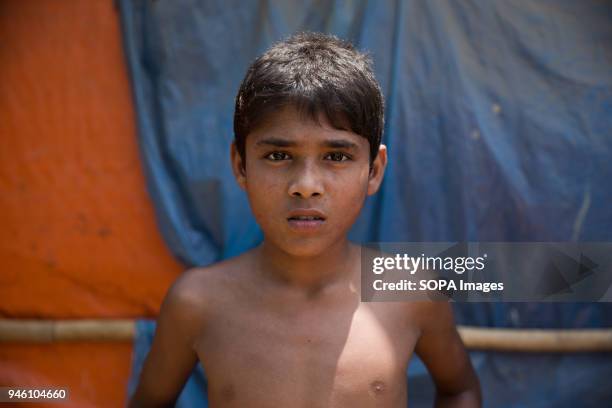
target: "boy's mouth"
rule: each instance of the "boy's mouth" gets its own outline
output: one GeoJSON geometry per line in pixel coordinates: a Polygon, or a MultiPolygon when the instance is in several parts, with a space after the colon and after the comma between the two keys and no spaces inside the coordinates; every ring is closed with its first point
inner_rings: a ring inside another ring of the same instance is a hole
{"type": "Polygon", "coordinates": [[[322,220],[320,221],[325,220],[321,217],[313,216],[296,216],[294,217],[290,217],[287,219],[292,220],[303,221],[322,220]]]}
{"type": "Polygon", "coordinates": [[[322,226],[326,219],[323,213],[319,212],[318,210],[308,209],[302,209],[298,210],[292,211],[287,219],[291,228],[296,230],[303,231],[312,231],[317,229],[322,226]]]}

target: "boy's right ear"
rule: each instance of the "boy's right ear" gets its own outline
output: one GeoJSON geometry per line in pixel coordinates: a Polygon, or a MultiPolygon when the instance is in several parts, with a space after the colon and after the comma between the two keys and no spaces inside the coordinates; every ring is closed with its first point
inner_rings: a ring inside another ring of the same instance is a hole
{"type": "Polygon", "coordinates": [[[232,169],[235,177],[239,186],[244,190],[246,187],[246,177],[245,166],[242,158],[238,151],[235,141],[231,145],[231,159],[232,169]]]}

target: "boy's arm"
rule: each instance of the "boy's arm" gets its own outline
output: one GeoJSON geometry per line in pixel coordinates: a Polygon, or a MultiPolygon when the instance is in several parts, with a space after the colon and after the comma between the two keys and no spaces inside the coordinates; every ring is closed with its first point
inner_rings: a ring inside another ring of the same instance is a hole
{"type": "Polygon", "coordinates": [[[189,284],[189,272],[185,272],[173,285],[169,290],[163,302],[157,321],[157,327],[152,345],[144,363],[137,388],[129,404],[129,408],[174,406],[176,400],[189,376],[198,360],[194,347],[195,336],[201,326],[201,308],[194,286],[189,284]]]}
{"type": "Polygon", "coordinates": [[[424,302],[422,313],[421,335],[417,343],[415,351],[429,370],[436,387],[436,397],[435,408],[458,407],[481,407],[481,395],[480,384],[464,346],[455,326],[451,307],[448,302],[424,302]]]}

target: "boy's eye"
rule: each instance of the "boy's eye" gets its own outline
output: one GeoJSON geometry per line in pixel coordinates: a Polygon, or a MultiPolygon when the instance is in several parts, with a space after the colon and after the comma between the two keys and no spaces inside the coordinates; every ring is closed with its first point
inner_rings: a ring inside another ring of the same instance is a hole
{"type": "Polygon", "coordinates": [[[267,159],[273,161],[280,161],[289,159],[291,157],[286,153],[277,151],[275,152],[270,153],[264,157],[267,159]]]}
{"type": "Polygon", "coordinates": [[[341,152],[331,152],[325,156],[326,158],[327,159],[332,161],[339,162],[350,160],[351,158],[347,155],[341,152]]]}

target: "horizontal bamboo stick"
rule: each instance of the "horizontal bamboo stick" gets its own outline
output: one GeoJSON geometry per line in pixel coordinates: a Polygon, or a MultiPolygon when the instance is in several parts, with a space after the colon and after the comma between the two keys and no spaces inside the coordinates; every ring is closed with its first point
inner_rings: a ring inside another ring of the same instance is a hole
{"type": "MultiPolygon", "coordinates": [[[[535,329],[489,328],[459,326],[458,330],[465,344],[468,349],[516,352],[612,352],[612,329],[535,329]]],[[[108,320],[104,319],[92,320],[41,320],[19,319],[0,319],[0,342],[29,343],[39,343],[81,341],[132,341],[135,331],[135,320],[121,319],[108,320]]]]}
{"type": "Polygon", "coordinates": [[[578,352],[612,352],[612,329],[525,329],[483,328],[459,326],[460,334],[464,342],[469,349],[517,352],[559,352],[563,353],[578,352]]]}
{"type": "Polygon", "coordinates": [[[74,341],[132,341],[135,331],[135,321],[128,319],[98,319],[68,320],[41,320],[19,319],[0,319],[0,342],[39,343],[74,341]]]}

